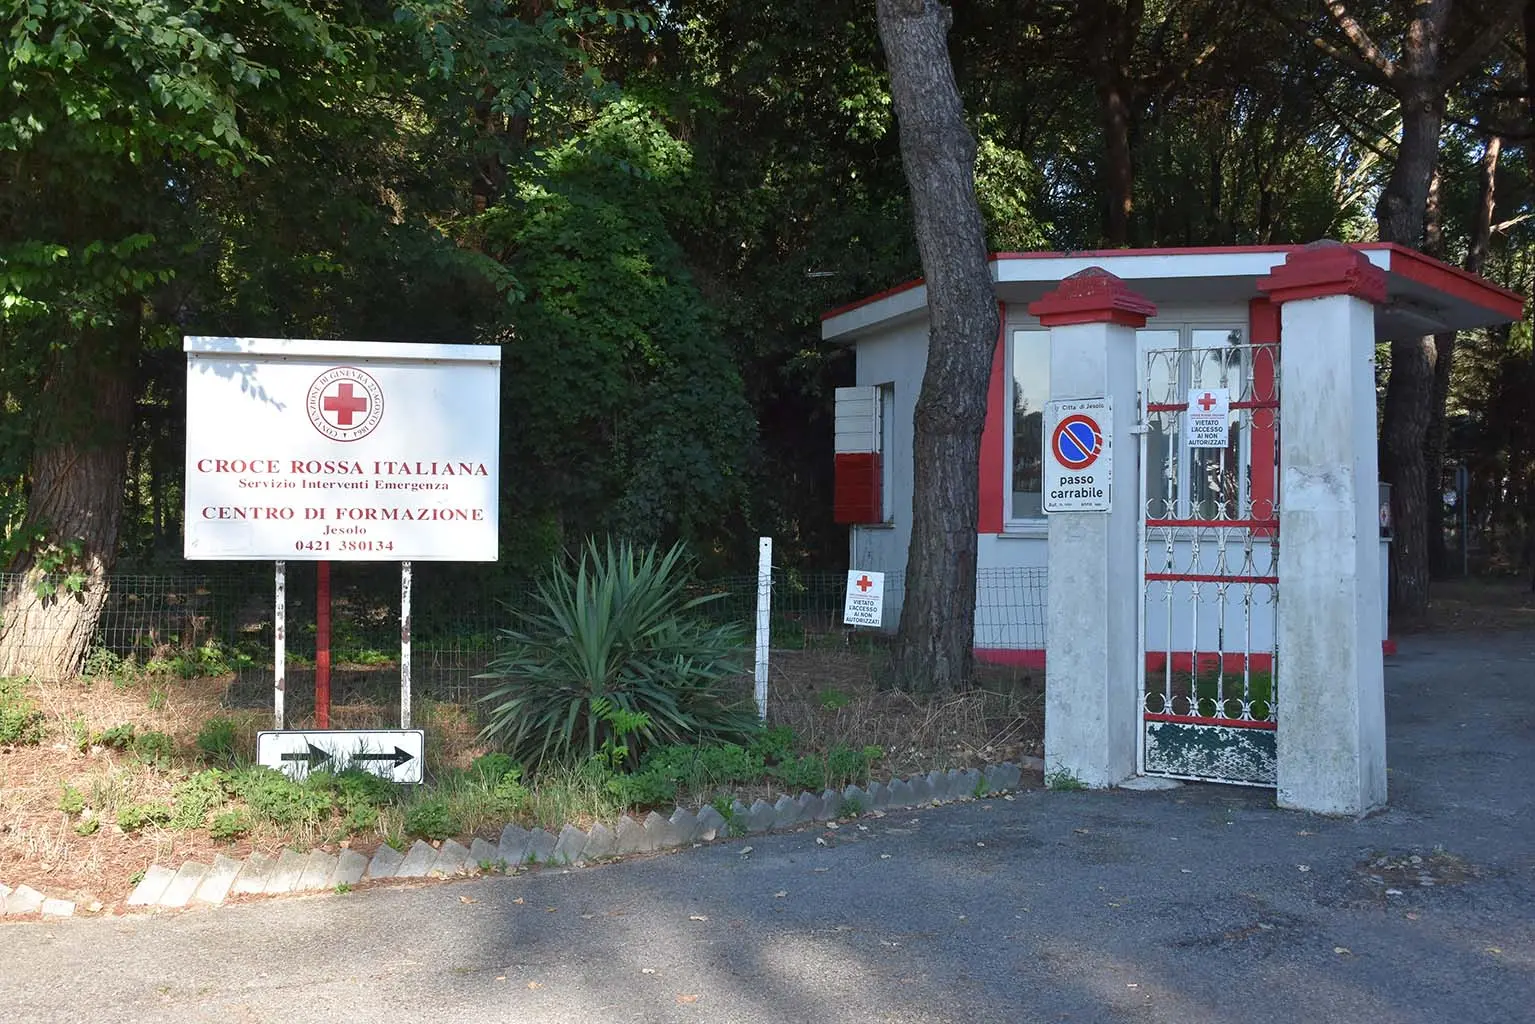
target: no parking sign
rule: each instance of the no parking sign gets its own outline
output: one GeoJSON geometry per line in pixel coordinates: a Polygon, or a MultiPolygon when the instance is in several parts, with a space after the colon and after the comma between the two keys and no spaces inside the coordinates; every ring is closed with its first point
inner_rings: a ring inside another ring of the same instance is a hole
{"type": "Polygon", "coordinates": [[[1112,408],[1109,398],[1047,402],[1044,416],[1043,507],[1045,512],[1090,511],[1107,512],[1111,506],[1112,460],[1112,408]]]}

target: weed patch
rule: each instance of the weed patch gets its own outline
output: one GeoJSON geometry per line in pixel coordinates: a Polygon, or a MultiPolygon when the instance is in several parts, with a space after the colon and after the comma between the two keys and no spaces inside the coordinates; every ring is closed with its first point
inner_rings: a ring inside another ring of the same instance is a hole
{"type": "Polygon", "coordinates": [[[38,743],[43,739],[45,716],[34,701],[25,694],[23,681],[15,679],[0,679],[0,744],[30,745],[38,743]]]}

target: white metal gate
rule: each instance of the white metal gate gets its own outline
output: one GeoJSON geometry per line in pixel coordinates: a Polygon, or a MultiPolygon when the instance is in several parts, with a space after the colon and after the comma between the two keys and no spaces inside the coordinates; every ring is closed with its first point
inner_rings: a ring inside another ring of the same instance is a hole
{"type": "Polygon", "coordinates": [[[1138,764],[1142,774],[1253,785],[1275,785],[1279,691],[1275,639],[1278,586],[1278,523],[1279,353],[1278,343],[1250,344],[1238,329],[1143,332],[1140,398],[1141,531],[1140,694],[1143,721],[1138,736],[1138,764]],[[1208,430],[1200,447],[1191,443],[1188,414],[1190,399],[1210,410],[1224,397],[1229,405],[1223,447],[1214,447],[1208,430]]]}

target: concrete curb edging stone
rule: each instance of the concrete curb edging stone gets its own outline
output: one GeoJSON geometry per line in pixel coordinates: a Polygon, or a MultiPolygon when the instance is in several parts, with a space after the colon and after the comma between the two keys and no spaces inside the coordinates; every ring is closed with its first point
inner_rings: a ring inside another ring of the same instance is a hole
{"type": "MultiPolygon", "coordinates": [[[[749,807],[735,800],[728,818],[710,804],[693,811],[677,807],[669,818],[651,810],[640,823],[625,814],[611,828],[599,823],[586,832],[567,823],[556,835],[542,829],[526,830],[514,824],[505,825],[498,844],[476,837],[468,848],[450,838],[435,846],[419,839],[404,853],[384,844],[369,858],[348,848],[333,856],[317,849],[304,853],[285,848],[276,858],[256,853],[241,861],[219,855],[212,866],[190,861],[175,870],[158,865],[151,866],[125,902],[128,907],[183,907],[191,903],[219,905],[230,895],[301,893],[349,888],[361,882],[393,878],[445,878],[499,871],[509,872],[531,865],[575,866],[713,841],[717,838],[761,833],[868,813],[968,800],[1007,792],[1019,786],[1024,768],[1043,769],[1038,759],[1026,758],[1023,764],[1001,762],[978,769],[939,771],[818,794],[782,795],[773,805],[759,799],[749,807]]],[[[43,896],[23,885],[13,891],[0,886],[0,914],[48,912],[43,896]]]]}

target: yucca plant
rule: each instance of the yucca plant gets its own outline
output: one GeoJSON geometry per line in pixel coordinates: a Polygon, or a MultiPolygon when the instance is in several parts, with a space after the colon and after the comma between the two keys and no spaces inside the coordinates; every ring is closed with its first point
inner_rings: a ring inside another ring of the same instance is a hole
{"type": "Polygon", "coordinates": [[[534,610],[522,613],[516,626],[502,631],[503,648],[481,677],[503,681],[482,698],[489,708],[482,737],[530,766],[549,759],[567,761],[587,758],[605,748],[625,747],[632,763],[653,745],[744,739],[759,728],[752,705],[736,696],[731,681],[743,673],[744,632],[733,626],[707,623],[697,611],[714,596],[689,597],[690,566],[680,543],[666,552],[608,540],[603,548],[588,540],[576,566],[558,559],[537,586],[534,610]]]}

